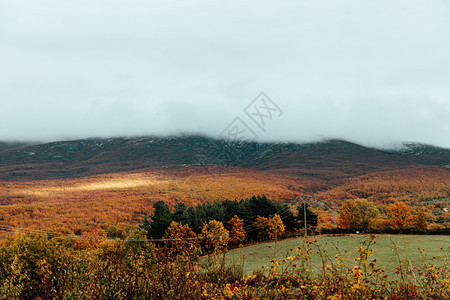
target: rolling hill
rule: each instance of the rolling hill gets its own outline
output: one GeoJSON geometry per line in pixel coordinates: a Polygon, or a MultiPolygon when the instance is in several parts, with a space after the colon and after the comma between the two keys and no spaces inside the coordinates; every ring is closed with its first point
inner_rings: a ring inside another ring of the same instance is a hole
{"type": "MultiPolygon", "coordinates": [[[[415,206],[432,205],[429,212],[443,213],[450,198],[450,150],[421,144],[406,144],[396,149],[375,149],[340,140],[328,140],[315,143],[279,143],[229,142],[201,136],[180,136],[176,137],[149,137],[92,139],[36,144],[0,143],[0,225],[15,226],[20,228],[47,229],[76,233],[87,232],[99,226],[105,228],[113,224],[123,227],[140,222],[145,214],[150,214],[154,201],[163,200],[173,207],[176,202],[194,205],[216,200],[239,199],[263,193],[275,201],[290,201],[298,194],[312,194],[323,202],[332,202],[338,205],[349,198],[360,197],[367,198],[377,203],[388,203],[394,199],[406,201],[415,206]]],[[[320,219],[330,223],[330,214],[320,219]]]]}
{"type": "Polygon", "coordinates": [[[147,171],[174,169],[190,166],[230,166],[288,175],[303,178],[307,177],[327,181],[357,176],[373,172],[424,166],[444,166],[450,164],[450,150],[421,144],[408,144],[396,150],[383,150],[371,148],[340,140],[327,140],[322,142],[301,144],[287,143],[229,142],[201,136],[182,136],[178,137],[154,137],[91,139],[51,143],[21,147],[16,144],[9,147],[4,143],[0,149],[0,180],[35,180],[82,177],[117,172],[142,170],[147,171]]]}

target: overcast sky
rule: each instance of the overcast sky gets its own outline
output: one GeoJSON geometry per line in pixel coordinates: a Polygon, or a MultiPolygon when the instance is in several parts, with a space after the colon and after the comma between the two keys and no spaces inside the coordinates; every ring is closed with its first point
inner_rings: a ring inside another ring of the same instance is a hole
{"type": "Polygon", "coordinates": [[[191,133],[202,133],[217,137],[237,116],[263,140],[306,141],[323,138],[341,138],[369,145],[386,145],[401,141],[414,141],[450,147],[450,0],[385,0],[369,1],[357,0],[233,1],[195,0],[187,1],[87,0],[68,1],[54,0],[0,0],[0,140],[54,140],[104,136],[191,133]],[[282,111],[266,122],[263,132],[243,111],[261,91],[265,92],[282,111]]]}

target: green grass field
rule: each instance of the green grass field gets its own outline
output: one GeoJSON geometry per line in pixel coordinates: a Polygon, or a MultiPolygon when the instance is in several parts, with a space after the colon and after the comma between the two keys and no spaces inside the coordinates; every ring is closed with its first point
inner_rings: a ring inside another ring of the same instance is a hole
{"type": "MultiPolygon", "coordinates": [[[[381,235],[376,237],[376,243],[370,247],[374,249],[373,257],[377,259],[378,266],[387,271],[393,271],[399,264],[399,256],[402,261],[407,260],[411,261],[412,266],[422,262],[423,257],[427,262],[433,260],[433,256],[435,256],[436,265],[442,263],[450,249],[450,236],[434,235],[381,235]],[[425,256],[420,255],[419,248],[425,250],[425,256]]],[[[227,254],[227,260],[231,263],[243,263],[244,267],[244,273],[249,274],[253,271],[265,265],[269,265],[272,258],[274,257],[281,260],[285,257],[289,256],[290,249],[295,249],[304,245],[305,238],[292,238],[276,242],[269,242],[257,244],[233,250],[227,254]]],[[[359,257],[357,250],[361,244],[367,237],[363,235],[347,235],[343,236],[317,236],[317,242],[326,252],[332,260],[336,254],[345,259],[347,266],[351,267],[357,265],[355,258],[359,257]]],[[[311,255],[311,259],[314,265],[318,266],[321,265],[321,260],[315,249],[311,255]]]]}

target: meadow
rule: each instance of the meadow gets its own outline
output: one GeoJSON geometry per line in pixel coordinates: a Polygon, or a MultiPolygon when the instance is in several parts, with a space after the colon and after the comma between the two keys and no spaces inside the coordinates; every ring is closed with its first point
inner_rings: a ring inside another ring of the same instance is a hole
{"type": "MultiPolygon", "coordinates": [[[[374,250],[373,257],[378,261],[378,266],[387,272],[393,273],[401,262],[411,262],[412,266],[416,267],[419,263],[435,261],[437,265],[442,264],[446,253],[450,246],[450,236],[442,235],[380,235],[376,236],[375,243],[370,247],[374,250]],[[419,249],[423,250],[422,254],[419,249]]],[[[254,271],[270,263],[271,258],[281,261],[286,257],[290,255],[290,249],[295,249],[298,247],[305,247],[305,237],[300,237],[281,240],[275,243],[274,241],[256,244],[232,250],[227,253],[227,259],[229,263],[239,263],[243,264],[244,274],[250,275],[254,271]]],[[[356,235],[345,235],[309,237],[310,240],[317,239],[317,244],[321,249],[326,251],[327,255],[332,259],[337,255],[344,260],[348,266],[358,265],[355,261],[359,256],[358,249],[361,243],[366,239],[365,235],[356,235]]],[[[313,252],[310,258],[314,266],[321,266],[321,258],[318,254],[313,252]]]]}

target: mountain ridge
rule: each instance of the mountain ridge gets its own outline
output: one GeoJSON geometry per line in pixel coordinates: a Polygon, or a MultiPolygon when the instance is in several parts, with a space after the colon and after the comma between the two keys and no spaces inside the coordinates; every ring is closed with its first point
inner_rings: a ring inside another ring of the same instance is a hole
{"type": "Polygon", "coordinates": [[[372,172],[424,166],[445,166],[450,164],[450,149],[417,143],[406,143],[398,149],[377,149],[338,139],[331,139],[308,143],[274,142],[227,141],[199,135],[159,137],[151,136],[108,138],[96,138],[53,142],[35,145],[25,144],[14,144],[0,143],[0,180],[19,180],[80,177],[113,172],[144,170],[155,170],[191,166],[230,166],[265,171],[299,177],[309,177],[321,180],[332,180],[357,176],[372,172]]]}

